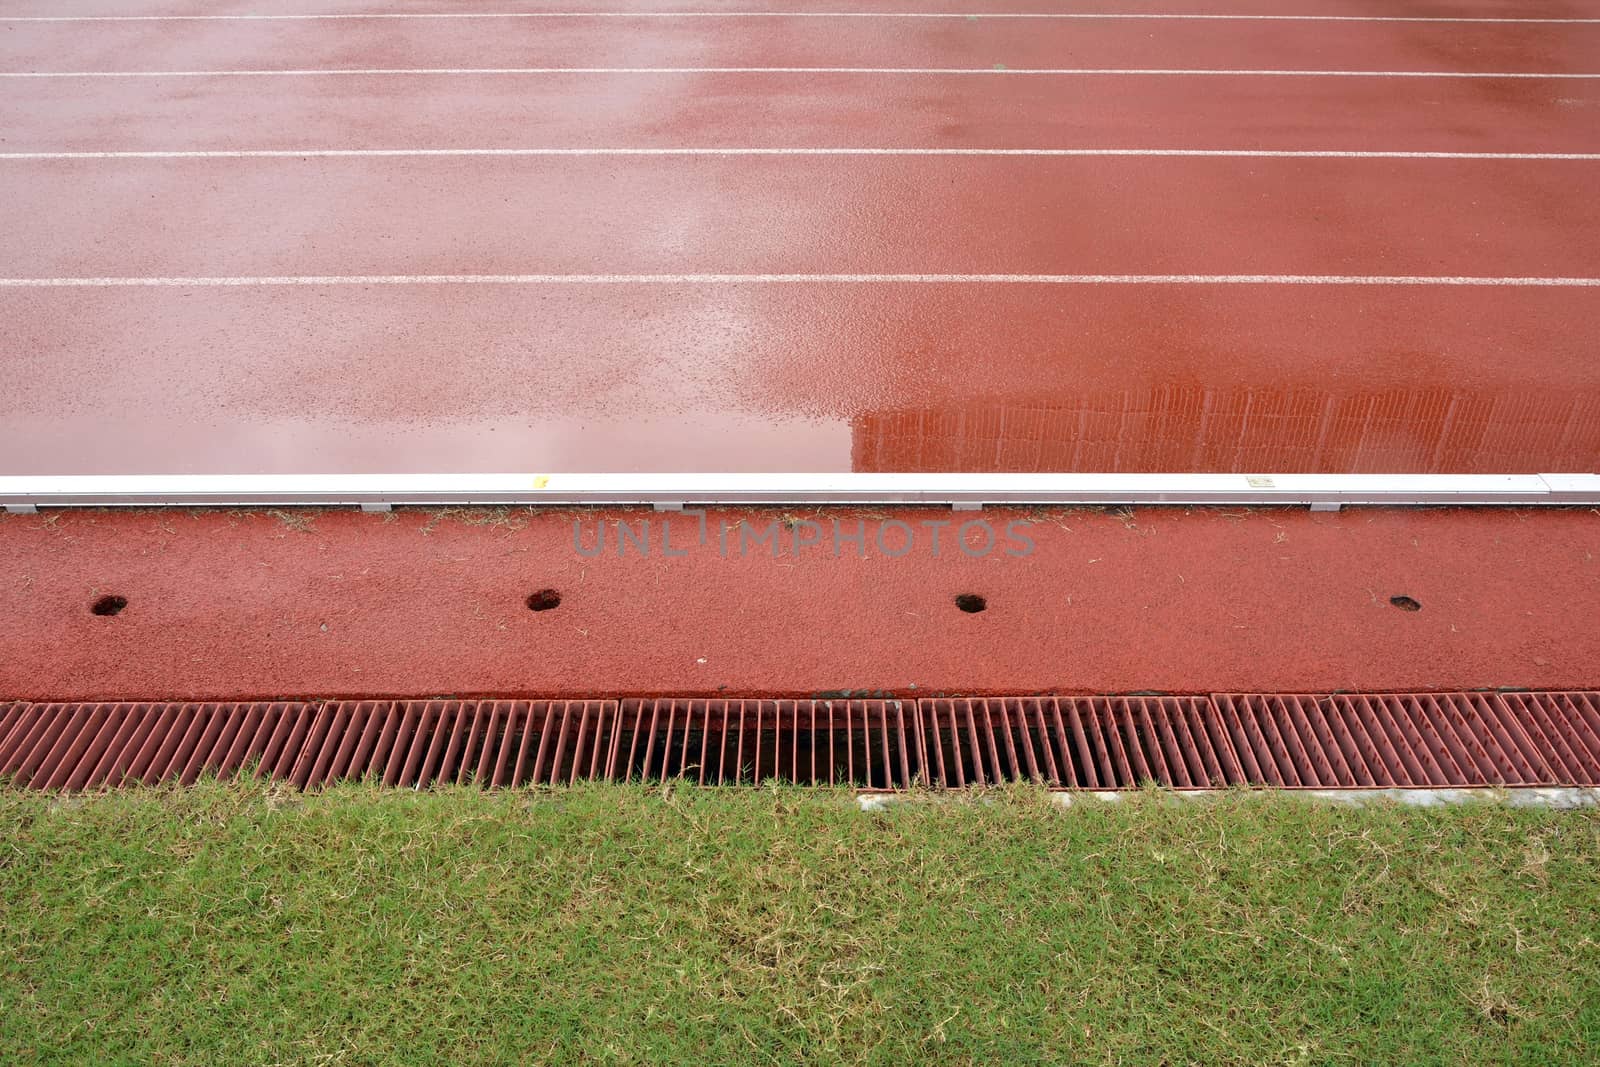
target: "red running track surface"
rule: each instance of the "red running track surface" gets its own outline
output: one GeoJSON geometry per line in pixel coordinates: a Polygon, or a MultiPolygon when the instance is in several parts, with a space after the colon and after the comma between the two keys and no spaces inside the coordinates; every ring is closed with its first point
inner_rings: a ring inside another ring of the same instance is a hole
{"type": "MultiPolygon", "coordinates": [[[[1592,0],[1303,1],[1110,0],[1101,13],[1271,17],[1011,20],[964,16],[1060,11],[1048,0],[866,0],[850,10],[957,15],[934,20],[774,16],[839,7],[801,0],[658,0],[633,12],[748,12],[732,18],[172,19],[262,12],[251,0],[0,0],[0,76],[0,97],[0,276],[25,283],[0,286],[0,474],[554,470],[1588,472],[1600,465],[1600,287],[1526,282],[1599,278],[1600,4],[1592,0]],[[643,72],[318,74],[370,67],[643,67],[643,72]],[[1018,282],[1020,275],[1191,275],[1182,282],[1018,282]],[[418,275],[569,275],[488,286],[418,275]],[[1171,74],[1016,74],[1015,69],[1160,68],[1171,74]],[[1494,285],[1394,284],[1395,277],[1509,279],[1494,285]],[[780,65],[869,67],[865,72],[707,70],[780,65]],[[756,280],[772,275],[860,275],[849,280],[756,280]],[[183,71],[311,70],[274,76],[183,71]]],[[[1154,511],[1041,513],[1029,557],[826,555],[580,556],[566,514],[84,512],[0,520],[0,699],[47,700],[512,695],[1365,691],[1595,688],[1600,642],[1594,513],[1154,511]],[[561,604],[530,612],[527,597],[549,588],[561,604]]],[[[283,0],[274,14],[428,14],[430,1],[283,0]]],[[[942,522],[949,513],[855,511],[803,520],[942,522]]],[[[616,0],[545,0],[515,11],[625,12],[616,0]]]]}
{"type": "Polygon", "coordinates": [[[912,697],[988,693],[1445,691],[1498,687],[1593,689],[1600,680],[1600,515],[1589,509],[1526,511],[1157,509],[952,515],[949,510],[791,512],[711,513],[704,545],[693,516],[643,512],[467,511],[190,513],[175,509],[0,517],[0,700],[225,700],[333,697],[731,695],[912,697]],[[998,538],[989,553],[969,555],[954,544],[955,521],[987,520],[998,538]],[[715,529],[779,524],[780,550],[732,535],[724,556],[715,529]],[[651,524],[649,556],[631,541],[620,552],[616,523],[651,524]],[[1034,551],[1008,555],[1005,522],[1024,520],[1034,551]],[[846,537],[864,523],[866,557],[831,536],[834,519],[846,537]],[[913,528],[917,542],[901,556],[904,534],[886,525],[895,519],[913,528]],[[961,611],[959,595],[983,597],[984,611],[961,611]],[[593,550],[596,523],[606,523],[604,552],[582,555],[593,550]],[[93,613],[106,597],[124,600],[116,614],[93,613]],[[937,557],[928,523],[944,523],[937,557]]]}
{"type": "Polygon", "coordinates": [[[1549,73],[1584,70],[1600,47],[1600,24],[1439,23],[1433,26],[1371,22],[1308,24],[1280,21],[1175,21],[1157,26],[1148,21],[766,18],[618,20],[586,18],[542,20],[533,24],[483,19],[396,23],[375,20],[163,23],[159,22],[45,23],[19,27],[0,43],[0,69],[36,71],[157,71],[356,68],[685,67],[1181,68],[1549,73]]]}
{"type": "MultiPolygon", "coordinates": [[[[1059,10],[1036,0],[852,5],[850,18],[813,3],[533,4],[510,9],[554,18],[216,18],[261,12],[250,4],[19,2],[0,3],[0,218],[9,237],[0,256],[0,306],[8,386],[0,395],[0,474],[432,471],[1591,471],[1600,465],[1599,288],[1599,250],[1600,3],[1418,3],[1108,3],[1099,14],[1273,16],[1236,18],[995,18],[1059,10]],[[1502,279],[1497,285],[1394,284],[1395,277],[1502,279]],[[950,151],[1107,151],[1131,155],[951,155],[950,151]],[[513,284],[473,285],[439,276],[519,275],[513,284]],[[239,152],[401,152],[264,158],[239,152]],[[474,150],[599,153],[424,156],[474,150]],[[1108,285],[1100,275],[1185,279],[1108,285]],[[724,154],[739,149],[821,150],[819,154],[724,154]],[[130,159],[125,152],[224,154],[130,159]],[[1090,277],[1056,285],[1016,276],[1090,277]]],[[[428,14],[437,6],[297,0],[272,14],[428,14]]]]}

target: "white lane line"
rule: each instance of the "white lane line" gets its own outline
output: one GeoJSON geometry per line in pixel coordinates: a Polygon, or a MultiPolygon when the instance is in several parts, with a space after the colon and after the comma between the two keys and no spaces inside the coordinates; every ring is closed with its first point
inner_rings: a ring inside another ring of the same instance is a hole
{"type": "Polygon", "coordinates": [[[1246,76],[1503,79],[1600,79],[1599,73],[1410,71],[1142,68],[1007,68],[733,67],[532,67],[524,68],[372,68],[260,69],[157,71],[0,71],[0,78],[74,79],[83,78],[180,78],[316,76],[527,75],[705,75],[728,74],[963,75],[1019,76],[1034,75],[1105,76],[1246,76]]]}
{"type": "Polygon", "coordinates": [[[1542,161],[1600,161],[1600,152],[1594,153],[1216,149],[1038,149],[879,147],[839,148],[815,147],[726,147],[624,148],[512,148],[163,150],[0,152],[0,161],[55,160],[113,160],[442,157],[795,157],[1045,157],[1050,158],[1097,157],[1408,159],[1542,161]]]}
{"type": "Polygon", "coordinates": [[[1264,285],[1575,287],[1600,287],[1600,277],[1433,276],[1402,275],[1394,276],[1261,274],[1193,274],[1153,275],[1101,274],[747,274],[679,273],[675,274],[528,274],[506,275],[468,274],[417,275],[172,277],[116,277],[0,278],[0,287],[25,288],[339,286],[386,285],[566,285],[975,284],[1136,285],[1264,285]]]}
{"type": "Polygon", "coordinates": [[[219,21],[303,21],[515,19],[779,19],[794,18],[917,19],[978,21],[983,20],[1176,21],[1253,21],[1390,23],[1587,24],[1600,23],[1600,18],[1464,17],[1238,14],[1092,13],[1088,12],[1056,13],[789,11],[597,12],[553,12],[319,13],[295,14],[156,15],[0,16],[0,23],[219,21]]]}

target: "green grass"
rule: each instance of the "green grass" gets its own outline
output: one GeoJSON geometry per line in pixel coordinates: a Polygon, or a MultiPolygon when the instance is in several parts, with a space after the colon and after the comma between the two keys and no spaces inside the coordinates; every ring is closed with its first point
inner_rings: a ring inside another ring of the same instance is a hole
{"type": "Polygon", "coordinates": [[[611,786],[552,793],[390,792],[351,787],[313,796],[214,785],[69,800],[0,794],[0,1055],[8,1062],[453,1062],[1290,1063],[1596,1063],[1600,1054],[1600,817],[1480,806],[1445,810],[1349,809],[1281,797],[1227,796],[1199,803],[1146,795],[1118,805],[1084,801],[1064,812],[1026,789],[972,801],[918,802],[863,815],[845,794],[790,791],[669,793],[611,786]]]}

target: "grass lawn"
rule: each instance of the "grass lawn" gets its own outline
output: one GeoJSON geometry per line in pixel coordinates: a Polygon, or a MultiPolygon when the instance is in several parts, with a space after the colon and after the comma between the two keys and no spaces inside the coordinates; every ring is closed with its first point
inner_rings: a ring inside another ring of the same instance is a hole
{"type": "Polygon", "coordinates": [[[349,786],[311,797],[238,785],[64,800],[0,793],[0,1056],[9,1062],[443,1062],[1302,1063],[1597,1063],[1600,1051],[1600,816],[1475,806],[1444,810],[1348,809],[1285,797],[1234,795],[1193,803],[1147,794],[1117,805],[1082,801],[1065,812],[1028,789],[973,800],[919,801],[864,815],[843,792],[650,790],[612,786],[545,792],[411,794],[349,786]]]}

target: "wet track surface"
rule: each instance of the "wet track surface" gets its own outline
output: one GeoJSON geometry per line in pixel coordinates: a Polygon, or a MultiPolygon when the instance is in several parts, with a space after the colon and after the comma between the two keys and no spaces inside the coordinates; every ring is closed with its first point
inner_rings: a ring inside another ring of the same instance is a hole
{"type": "MultiPolygon", "coordinates": [[[[1600,22],[1463,21],[1597,18],[1573,5],[1317,5],[1305,19],[964,18],[1049,11],[1048,5],[921,5],[919,18],[835,17],[820,9],[708,5],[530,18],[170,18],[185,15],[428,13],[421,5],[30,6],[0,5],[0,192],[9,240],[0,253],[0,311],[9,381],[0,401],[0,474],[580,471],[1267,471],[1324,473],[1590,471],[1600,464],[1600,219],[1593,194],[1600,142],[1600,22]]],[[[1106,14],[1215,14],[1192,7],[1113,6],[1106,14]]],[[[1248,4],[1227,14],[1285,14],[1248,4]]]]}
{"type": "MultiPolygon", "coordinates": [[[[537,471],[1580,472],[1600,468],[1600,22],[1593,0],[1279,3],[1127,0],[1069,19],[1052,0],[890,2],[760,5],[738,0],[524,3],[490,19],[428,1],[0,0],[0,475],[537,471]]],[[[1037,550],[1026,557],[871,553],[582,553],[571,528],[689,521],[633,512],[209,512],[170,510],[0,516],[0,700],[273,699],[290,696],[883,695],[1594,688],[1600,584],[1592,511],[1061,510],[1027,514],[1037,550]]],[[[728,521],[945,524],[948,511],[720,512],[728,521]]]]}

